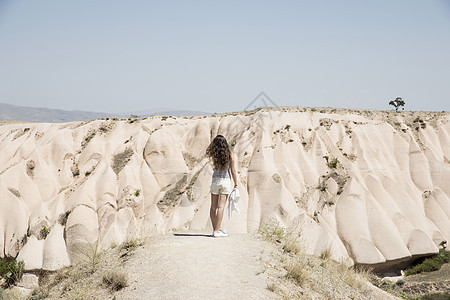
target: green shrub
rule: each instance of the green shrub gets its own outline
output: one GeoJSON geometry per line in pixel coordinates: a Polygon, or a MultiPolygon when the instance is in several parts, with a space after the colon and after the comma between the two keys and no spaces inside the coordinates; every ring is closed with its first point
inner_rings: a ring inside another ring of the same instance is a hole
{"type": "Polygon", "coordinates": [[[421,300],[446,300],[450,299],[450,294],[447,292],[443,293],[434,293],[425,295],[419,298],[421,300]]]}
{"type": "Polygon", "coordinates": [[[426,259],[421,263],[406,271],[405,274],[407,276],[422,273],[435,271],[439,270],[442,265],[450,262],[450,251],[448,251],[441,249],[438,254],[432,257],[426,259]]]}
{"type": "Polygon", "coordinates": [[[23,261],[18,261],[14,259],[10,258],[4,258],[0,260],[0,277],[4,279],[5,279],[5,283],[7,287],[8,287],[14,284],[20,280],[23,274],[25,265],[23,261]]]}
{"type": "Polygon", "coordinates": [[[327,166],[330,168],[336,168],[338,163],[339,163],[338,159],[336,158],[331,159],[328,163],[327,161],[327,166]]]}
{"type": "Polygon", "coordinates": [[[49,228],[44,225],[43,225],[41,229],[40,234],[41,238],[44,239],[47,237],[50,232],[50,228],[49,228]]]}
{"type": "Polygon", "coordinates": [[[140,196],[141,192],[140,188],[139,190],[138,188],[135,192],[135,196],[138,197],[140,196]]]}

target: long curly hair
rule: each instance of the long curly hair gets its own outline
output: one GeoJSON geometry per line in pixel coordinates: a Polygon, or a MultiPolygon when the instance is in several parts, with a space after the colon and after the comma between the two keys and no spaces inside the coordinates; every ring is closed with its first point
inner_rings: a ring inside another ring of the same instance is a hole
{"type": "Polygon", "coordinates": [[[212,158],[215,169],[221,170],[225,170],[228,166],[231,159],[230,156],[230,148],[228,144],[226,138],[221,135],[217,135],[208,147],[206,151],[207,155],[212,158]]]}

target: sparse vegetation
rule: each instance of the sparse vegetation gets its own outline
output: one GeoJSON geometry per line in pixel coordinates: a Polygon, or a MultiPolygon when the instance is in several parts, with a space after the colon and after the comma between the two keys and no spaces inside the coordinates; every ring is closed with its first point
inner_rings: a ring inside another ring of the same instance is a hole
{"type": "Polygon", "coordinates": [[[15,140],[22,136],[31,129],[29,128],[26,128],[19,130],[15,135],[13,138],[13,140],[15,140]]]}
{"type": "Polygon", "coordinates": [[[131,159],[131,158],[134,153],[133,149],[129,148],[126,148],[125,150],[115,155],[114,155],[112,163],[112,168],[114,172],[118,175],[122,169],[126,166],[131,159]]]}
{"type": "Polygon", "coordinates": [[[269,221],[262,225],[260,227],[258,231],[265,239],[271,241],[281,243],[281,242],[287,235],[285,228],[281,227],[277,221],[273,220],[269,220],[269,221]]]}
{"type": "Polygon", "coordinates": [[[440,249],[439,253],[433,257],[427,258],[421,263],[406,271],[404,275],[408,276],[416,274],[430,272],[435,271],[440,269],[443,264],[448,263],[450,262],[450,251],[447,251],[443,249],[440,249]]]}
{"type": "Polygon", "coordinates": [[[78,169],[78,164],[74,162],[75,163],[71,166],[71,170],[73,177],[79,176],[80,172],[79,167],[78,169]]]}
{"type": "Polygon", "coordinates": [[[267,284],[267,289],[273,293],[276,293],[278,290],[277,284],[272,282],[272,283],[267,284]]]}
{"type": "Polygon", "coordinates": [[[40,231],[40,239],[45,239],[48,235],[49,234],[51,229],[47,227],[44,225],[43,225],[40,231]]]}
{"type": "Polygon", "coordinates": [[[176,182],[174,187],[166,192],[163,197],[164,198],[159,201],[158,200],[157,206],[160,211],[165,213],[176,203],[182,194],[186,191],[185,189],[187,185],[187,181],[188,175],[186,174],[182,174],[182,177],[176,182]]]}
{"type": "Polygon", "coordinates": [[[1,259],[0,260],[0,278],[3,278],[5,281],[5,286],[8,287],[14,284],[20,280],[23,274],[25,265],[23,261],[18,261],[12,258],[6,257],[1,259]]]}
{"type": "Polygon", "coordinates": [[[21,195],[19,191],[18,190],[11,187],[8,187],[8,189],[12,194],[18,198],[21,198],[21,195]]]}
{"type": "Polygon", "coordinates": [[[58,220],[59,224],[63,226],[65,226],[66,223],[69,216],[71,212],[71,210],[69,210],[59,215],[58,220]]]}
{"type": "Polygon", "coordinates": [[[91,272],[95,272],[97,267],[101,263],[101,259],[103,252],[100,248],[98,241],[91,243],[87,242],[81,243],[75,246],[75,250],[73,254],[77,259],[79,261],[83,263],[89,267],[91,272]]]}
{"type": "Polygon", "coordinates": [[[138,247],[143,245],[143,242],[137,239],[131,239],[133,240],[128,240],[121,244],[119,249],[122,250],[130,251],[135,249],[138,247]]]}
{"type": "Polygon", "coordinates": [[[28,300],[42,300],[48,298],[49,294],[48,288],[46,287],[38,287],[34,289],[29,297],[28,300]]]}
{"type": "Polygon", "coordinates": [[[136,197],[139,197],[141,193],[141,190],[139,189],[137,189],[134,194],[136,197]]]}
{"type": "Polygon", "coordinates": [[[297,239],[290,237],[292,238],[289,238],[285,239],[283,247],[282,247],[285,252],[289,253],[296,254],[300,253],[301,249],[299,245],[299,243],[297,239]]]}
{"type": "Polygon", "coordinates": [[[275,181],[273,182],[280,183],[281,183],[281,177],[278,173],[274,173],[272,177],[272,179],[275,181]]]}
{"type": "Polygon", "coordinates": [[[23,294],[20,290],[16,289],[4,289],[0,288],[0,299],[3,300],[18,300],[22,299],[24,295],[23,294]]]}
{"type": "Polygon", "coordinates": [[[368,287],[367,284],[369,280],[372,276],[371,269],[366,267],[358,267],[350,266],[344,261],[339,262],[335,262],[331,260],[328,261],[335,266],[337,272],[335,274],[350,286],[361,292],[365,295],[368,291],[368,287]]]}
{"type": "Polygon", "coordinates": [[[92,129],[90,129],[87,133],[85,137],[84,136],[83,140],[81,144],[83,150],[95,136],[96,135],[96,131],[92,129]]]}
{"type": "Polygon", "coordinates": [[[325,261],[330,259],[331,257],[331,247],[328,247],[324,248],[321,252],[319,257],[323,260],[325,260],[325,261]]]}
{"type": "MultiPolygon", "coordinates": [[[[307,255],[296,237],[291,233],[286,232],[286,230],[274,221],[271,220],[261,226],[259,231],[265,239],[269,240],[281,245],[283,253],[280,259],[286,271],[285,276],[285,280],[290,280],[300,287],[300,294],[308,293],[306,294],[315,299],[314,295],[328,299],[337,299],[372,298],[369,278],[375,277],[373,276],[370,269],[359,268],[355,267],[345,261],[337,262],[331,259],[331,250],[329,247],[324,249],[321,254],[321,259],[310,255],[307,255]],[[295,240],[296,250],[292,250],[290,246],[294,244],[295,240]]],[[[285,281],[281,282],[273,283],[267,285],[267,289],[280,296],[285,299],[298,299],[296,291],[286,287],[290,285],[285,281]]]]}
{"type": "Polygon", "coordinates": [[[306,267],[305,262],[304,260],[297,258],[295,258],[286,263],[285,267],[287,271],[286,277],[294,279],[301,287],[305,283],[308,277],[308,275],[306,271],[306,267]]]}
{"type": "Polygon", "coordinates": [[[335,202],[335,198],[333,197],[327,197],[325,200],[325,204],[329,206],[330,206],[337,204],[335,202]]]}
{"type": "Polygon", "coordinates": [[[327,191],[328,187],[324,179],[323,181],[319,181],[319,185],[318,183],[317,188],[318,189],[322,192],[323,192],[327,191]]]}
{"type": "Polygon", "coordinates": [[[419,117],[418,117],[413,120],[413,125],[415,128],[415,130],[424,129],[426,128],[426,124],[424,120],[419,117]]]}
{"type": "Polygon", "coordinates": [[[34,174],[34,170],[36,166],[34,161],[33,160],[29,160],[26,165],[26,172],[29,177],[33,178],[34,174]]]}
{"type": "Polygon", "coordinates": [[[356,156],[353,154],[351,154],[343,153],[343,156],[347,157],[350,161],[354,161],[356,160],[356,156]]]}
{"type": "Polygon", "coordinates": [[[337,166],[339,162],[340,161],[336,158],[334,158],[329,161],[327,161],[327,166],[330,168],[335,169],[337,166]]]}
{"type": "MultiPolygon", "coordinates": [[[[92,260],[87,257],[72,266],[63,268],[55,272],[45,272],[41,274],[39,282],[40,286],[33,290],[28,300],[37,299],[113,299],[115,292],[128,285],[127,275],[120,268],[124,261],[121,257],[121,253],[119,249],[111,249],[102,253],[102,259],[98,261],[94,269],[92,266],[92,260]]],[[[87,246],[84,252],[95,250],[95,245],[87,246]]]]}
{"type": "Polygon", "coordinates": [[[115,270],[112,271],[108,271],[103,277],[103,283],[107,285],[112,291],[117,291],[129,285],[128,284],[127,276],[125,273],[115,270]]]}
{"type": "Polygon", "coordinates": [[[197,164],[198,160],[193,156],[189,153],[185,151],[182,152],[183,158],[187,166],[191,169],[197,164]]]}
{"type": "Polygon", "coordinates": [[[418,299],[422,300],[446,300],[450,299],[450,293],[448,292],[444,292],[446,293],[434,293],[426,295],[423,296],[418,299]]]}

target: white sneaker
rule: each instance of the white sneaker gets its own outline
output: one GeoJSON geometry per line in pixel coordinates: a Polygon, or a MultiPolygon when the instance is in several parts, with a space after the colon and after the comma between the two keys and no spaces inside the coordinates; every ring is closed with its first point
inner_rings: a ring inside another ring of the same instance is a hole
{"type": "Polygon", "coordinates": [[[213,234],[214,237],[228,237],[228,234],[221,230],[217,231],[214,231],[213,234]]]}

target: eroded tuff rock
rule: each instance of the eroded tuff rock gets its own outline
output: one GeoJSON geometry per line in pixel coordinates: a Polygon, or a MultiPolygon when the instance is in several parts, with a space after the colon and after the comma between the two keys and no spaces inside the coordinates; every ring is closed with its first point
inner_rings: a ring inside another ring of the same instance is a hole
{"type": "Polygon", "coordinates": [[[205,149],[216,134],[223,134],[229,141],[237,158],[238,184],[241,192],[240,215],[230,221],[224,219],[224,228],[231,233],[254,231],[271,217],[285,226],[300,232],[308,252],[318,254],[330,247],[334,259],[350,257],[354,263],[383,265],[437,252],[439,243],[450,238],[450,126],[448,113],[361,111],[328,109],[278,108],[203,117],[157,117],[125,120],[109,119],[61,124],[7,124],[0,127],[0,255],[25,259],[26,269],[54,270],[74,262],[84,254],[132,239],[180,228],[199,229],[210,228],[209,218],[211,165],[205,155],[205,149]]]}

